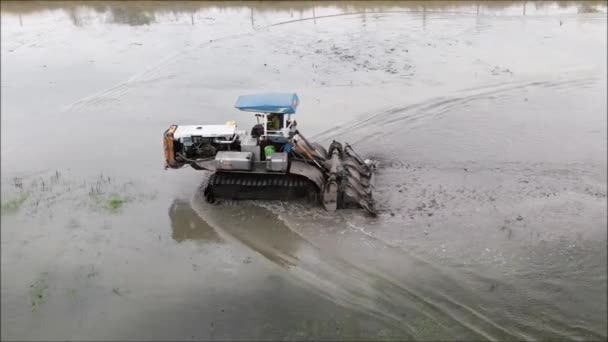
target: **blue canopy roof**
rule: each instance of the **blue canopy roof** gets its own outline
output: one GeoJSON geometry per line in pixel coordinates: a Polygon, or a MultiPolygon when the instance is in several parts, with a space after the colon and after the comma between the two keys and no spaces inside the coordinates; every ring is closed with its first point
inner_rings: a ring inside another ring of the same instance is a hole
{"type": "Polygon", "coordinates": [[[299,101],[297,94],[293,93],[260,93],[262,94],[243,95],[238,98],[235,105],[236,108],[243,111],[265,113],[274,113],[295,114],[299,101]]]}

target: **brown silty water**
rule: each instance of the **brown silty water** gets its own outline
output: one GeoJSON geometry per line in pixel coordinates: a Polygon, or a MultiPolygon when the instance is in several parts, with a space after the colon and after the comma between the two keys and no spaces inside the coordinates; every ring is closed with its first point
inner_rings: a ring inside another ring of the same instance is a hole
{"type": "Polygon", "coordinates": [[[76,2],[2,2],[1,27],[2,339],[123,340],[139,339],[268,340],[511,340],[606,339],[607,86],[606,2],[280,2],[276,3],[76,2]],[[207,174],[190,169],[164,171],[161,134],[170,124],[216,124],[235,119],[241,129],[249,130],[256,118],[232,107],[238,95],[265,91],[295,91],[302,101],[296,117],[303,134],[326,145],[333,139],[351,143],[360,155],[380,160],[374,195],[381,214],[374,219],[355,209],[331,213],[301,202],[245,201],[209,205],[200,198],[207,174]]]}

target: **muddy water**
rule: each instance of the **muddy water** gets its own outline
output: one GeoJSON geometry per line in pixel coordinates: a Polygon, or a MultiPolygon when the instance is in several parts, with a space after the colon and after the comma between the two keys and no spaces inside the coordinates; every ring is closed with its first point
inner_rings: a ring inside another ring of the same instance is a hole
{"type": "Polygon", "coordinates": [[[606,76],[606,8],[604,2],[378,2],[210,3],[2,2],[1,150],[2,154],[2,339],[52,339],[228,339],[384,339],[463,340],[606,339],[606,217],[607,125],[606,76]],[[382,213],[375,219],[353,210],[331,214],[301,203],[233,202],[210,206],[199,198],[206,175],[190,170],[164,171],[160,135],[169,124],[218,123],[235,119],[247,130],[255,118],[231,108],[239,94],[268,90],[296,91],[303,100],[297,117],[303,132],[326,144],[333,139],[351,142],[360,154],[381,160],[374,194],[382,213]]]}

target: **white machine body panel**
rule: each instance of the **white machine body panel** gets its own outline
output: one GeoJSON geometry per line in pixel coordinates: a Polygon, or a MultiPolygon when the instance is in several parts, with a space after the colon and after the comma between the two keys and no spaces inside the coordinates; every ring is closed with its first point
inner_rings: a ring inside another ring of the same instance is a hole
{"type": "Polygon", "coordinates": [[[199,136],[206,137],[216,137],[231,138],[235,135],[236,131],[236,126],[234,125],[179,125],[175,131],[173,136],[176,140],[183,137],[199,136]]]}

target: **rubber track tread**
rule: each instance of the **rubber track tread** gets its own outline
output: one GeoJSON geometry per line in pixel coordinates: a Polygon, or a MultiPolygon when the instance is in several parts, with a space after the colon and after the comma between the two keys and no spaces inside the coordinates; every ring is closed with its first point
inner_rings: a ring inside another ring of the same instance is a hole
{"type": "Polygon", "coordinates": [[[319,190],[315,184],[302,176],[293,174],[267,174],[245,173],[234,173],[218,172],[210,176],[205,192],[211,202],[216,198],[245,199],[288,200],[307,197],[311,199],[317,199],[319,190]]]}

